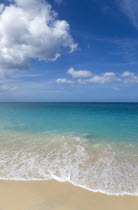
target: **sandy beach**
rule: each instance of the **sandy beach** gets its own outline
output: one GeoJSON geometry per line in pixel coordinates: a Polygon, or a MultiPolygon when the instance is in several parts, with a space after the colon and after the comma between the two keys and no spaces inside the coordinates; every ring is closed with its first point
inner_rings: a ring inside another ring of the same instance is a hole
{"type": "Polygon", "coordinates": [[[30,182],[12,181],[0,181],[0,210],[117,210],[138,210],[138,197],[132,196],[112,196],[106,195],[99,193],[94,193],[79,187],[76,187],[68,183],[62,183],[55,181],[34,181],[30,182]]]}

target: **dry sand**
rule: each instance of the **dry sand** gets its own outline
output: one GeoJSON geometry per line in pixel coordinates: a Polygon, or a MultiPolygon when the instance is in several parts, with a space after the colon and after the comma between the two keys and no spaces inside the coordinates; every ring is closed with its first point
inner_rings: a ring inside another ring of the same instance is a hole
{"type": "Polygon", "coordinates": [[[0,210],[138,210],[138,197],[132,196],[110,196],[98,193],[94,193],[78,187],[76,187],[68,183],[61,183],[54,181],[34,182],[8,181],[0,181],[0,210]]]}

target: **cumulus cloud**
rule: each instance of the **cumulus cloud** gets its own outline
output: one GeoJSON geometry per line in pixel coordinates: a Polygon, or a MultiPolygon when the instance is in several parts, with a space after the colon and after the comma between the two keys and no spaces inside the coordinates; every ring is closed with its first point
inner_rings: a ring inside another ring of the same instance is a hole
{"type": "Polygon", "coordinates": [[[138,1],[136,0],[116,0],[117,2],[117,3],[126,16],[128,16],[128,17],[132,23],[137,29],[138,27],[138,1]]]}
{"type": "Polygon", "coordinates": [[[40,0],[9,0],[9,5],[0,4],[0,72],[4,71],[3,75],[8,74],[10,69],[16,69],[27,68],[29,63],[30,59],[37,59],[46,61],[51,60],[56,60],[61,54],[63,49],[65,48],[69,49],[70,52],[74,51],[77,46],[74,42],[70,34],[69,28],[69,24],[64,20],[58,20],[58,16],[52,8],[46,1],[40,0]]]}
{"type": "MultiPolygon", "coordinates": [[[[71,68],[71,70],[74,70],[73,73],[75,72],[75,77],[74,75],[71,74],[71,76],[73,76],[73,79],[71,80],[69,80],[65,78],[60,78],[55,81],[58,83],[63,83],[72,84],[74,83],[83,85],[88,84],[94,83],[97,84],[102,84],[109,83],[113,84],[117,83],[132,84],[138,84],[138,75],[132,72],[130,72],[126,71],[120,74],[117,74],[113,72],[106,72],[102,74],[97,75],[92,73],[88,71],[90,74],[92,76],[88,76],[91,78],[79,78],[84,76],[81,75],[81,76],[76,75],[76,72],[80,72],[75,70],[71,68]]],[[[81,72],[87,72],[87,71],[79,71],[81,72]]],[[[70,69],[66,72],[69,73],[70,69]]]]}
{"type": "Polygon", "coordinates": [[[71,68],[67,71],[68,75],[69,73],[72,77],[77,78],[85,77],[83,78],[87,77],[91,77],[92,75],[93,74],[89,71],[85,70],[80,70],[76,71],[74,68],[71,68]]]}

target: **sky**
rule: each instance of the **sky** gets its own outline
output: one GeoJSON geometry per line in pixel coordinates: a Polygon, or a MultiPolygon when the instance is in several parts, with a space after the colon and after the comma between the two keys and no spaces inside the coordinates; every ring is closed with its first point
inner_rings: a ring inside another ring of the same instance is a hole
{"type": "Polygon", "coordinates": [[[0,0],[0,102],[64,102],[138,102],[138,8],[138,1],[136,0],[55,0],[0,0]]]}

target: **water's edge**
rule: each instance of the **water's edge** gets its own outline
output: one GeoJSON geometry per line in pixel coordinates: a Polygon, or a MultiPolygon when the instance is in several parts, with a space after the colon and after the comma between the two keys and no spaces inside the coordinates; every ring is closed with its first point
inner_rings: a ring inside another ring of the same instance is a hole
{"type": "Polygon", "coordinates": [[[97,144],[96,142],[90,143],[86,139],[74,136],[51,134],[39,136],[40,135],[31,135],[20,133],[21,132],[12,134],[6,132],[6,134],[1,134],[0,137],[2,139],[0,143],[0,180],[23,181],[39,181],[56,180],[62,182],[68,182],[76,186],[78,186],[93,192],[98,192],[110,195],[127,195],[138,196],[137,179],[138,172],[137,163],[138,157],[136,153],[137,145],[120,143],[119,145],[100,142],[97,144]],[[8,139],[8,141],[4,140],[8,139]]]}
{"type": "Polygon", "coordinates": [[[20,182],[29,182],[27,183],[32,182],[32,183],[35,182],[43,182],[52,181],[56,181],[62,183],[69,183],[76,187],[79,187],[85,190],[87,190],[94,193],[99,193],[110,196],[118,196],[116,197],[121,196],[136,196],[137,198],[138,194],[133,194],[125,192],[127,193],[114,194],[116,193],[109,193],[105,191],[101,190],[97,190],[88,188],[80,185],[74,184],[73,182],[67,181],[62,181],[58,179],[51,179],[47,180],[41,179],[27,179],[29,180],[23,179],[6,179],[0,178],[0,181],[5,181],[20,182]]]}

